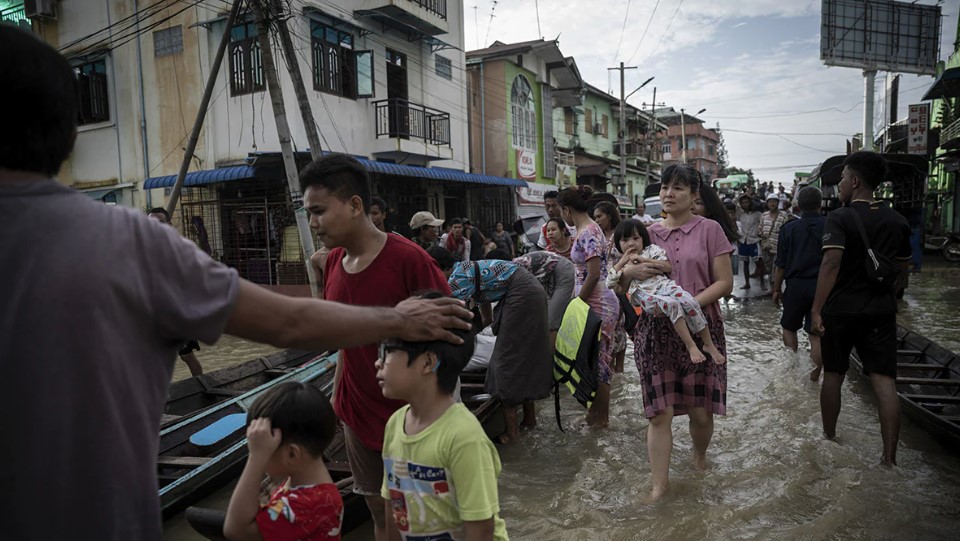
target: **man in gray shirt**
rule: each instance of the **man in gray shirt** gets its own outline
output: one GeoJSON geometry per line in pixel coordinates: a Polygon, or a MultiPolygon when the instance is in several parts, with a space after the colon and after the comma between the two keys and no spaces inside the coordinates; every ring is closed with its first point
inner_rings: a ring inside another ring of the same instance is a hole
{"type": "Polygon", "coordinates": [[[23,541],[47,539],[160,540],[162,534],[156,475],[159,424],[178,346],[191,337],[210,344],[226,333],[283,347],[323,350],[373,343],[394,335],[410,340],[444,339],[460,343],[446,328],[468,329],[470,313],[454,300],[408,300],[393,308],[363,308],[277,295],[239,278],[236,271],[216,262],[170,228],[133,210],[105,206],[53,180],[74,145],[78,104],[76,82],[68,61],[33,35],[8,25],[0,25],[0,83],[10,104],[0,136],[0,324],[0,525],[3,539],[23,541]]]}

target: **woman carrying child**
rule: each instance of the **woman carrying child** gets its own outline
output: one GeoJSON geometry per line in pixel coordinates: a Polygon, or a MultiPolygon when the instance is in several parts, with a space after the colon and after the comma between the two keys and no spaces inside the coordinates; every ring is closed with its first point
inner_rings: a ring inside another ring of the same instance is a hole
{"type": "MultiPolygon", "coordinates": [[[[726,411],[727,365],[714,362],[695,362],[668,317],[653,317],[643,314],[634,335],[637,364],[644,391],[644,412],[649,421],[647,442],[652,474],[651,499],[658,499],[666,493],[669,485],[669,467],[673,444],[671,424],[674,415],[689,415],[689,427],[693,444],[693,466],[700,470],[707,468],[706,454],[714,430],[713,414],[724,415],[726,411]]],[[[732,291],[733,279],[730,258],[732,247],[719,223],[691,213],[702,182],[699,172],[689,165],[672,165],[663,170],[660,197],[667,218],[647,228],[651,242],[665,250],[667,261],[636,261],[625,266],[619,286],[626,289],[633,280],[645,280],[666,272],[684,290],[692,294],[702,308],[712,340],[721,356],[726,357],[723,321],[717,301],[732,291]]]]}

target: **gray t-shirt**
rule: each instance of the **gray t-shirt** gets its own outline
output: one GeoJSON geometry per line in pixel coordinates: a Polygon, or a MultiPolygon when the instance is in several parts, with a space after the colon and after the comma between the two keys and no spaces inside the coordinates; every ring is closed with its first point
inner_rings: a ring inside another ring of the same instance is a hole
{"type": "Polygon", "coordinates": [[[188,338],[213,344],[223,332],[238,292],[237,272],[216,262],[172,229],[131,209],[106,206],[52,180],[0,181],[0,376],[0,521],[4,539],[29,540],[37,539],[159,540],[162,534],[156,471],[159,425],[178,347],[188,338]]]}

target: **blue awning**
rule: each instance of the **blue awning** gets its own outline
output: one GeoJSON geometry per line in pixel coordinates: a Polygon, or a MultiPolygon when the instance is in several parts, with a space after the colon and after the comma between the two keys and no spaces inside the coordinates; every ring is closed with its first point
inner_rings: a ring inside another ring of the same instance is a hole
{"type": "Polygon", "coordinates": [[[437,167],[428,168],[390,163],[358,158],[362,165],[370,172],[392,175],[470,183],[505,186],[528,187],[524,180],[488,175],[467,173],[459,170],[437,167]]]}
{"type": "MultiPolygon", "coordinates": [[[[376,161],[358,157],[358,161],[370,172],[391,175],[468,183],[504,186],[528,187],[524,180],[488,175],[466,173],[460,170],[436,167],[427,168],[376,161]]],[[[196,186],[226,181],[259,178],[272,178],[283,179],[282,172],[272,168],[264,169],[268,166],[253,166],[243,165],[187,173],[184,186],[196,186]]],[[[149,178],[144,184],[144,189],[168,188],[175,186],[176,174],[149,178]]]]}
{"type": "MultiPolygon", "coordinates": [[[[239,166],[225,167],[216,169],[190,172],[185,175],[184,186],[196,186],[225,181],[254,178],[255,174],[255,168],[247,165],[239,166]]],[[[168,188],[174,186],[176,181],[177,175],[169,175],[165,176],[148,178],[144,183],[144,189],[168,188]]]]}

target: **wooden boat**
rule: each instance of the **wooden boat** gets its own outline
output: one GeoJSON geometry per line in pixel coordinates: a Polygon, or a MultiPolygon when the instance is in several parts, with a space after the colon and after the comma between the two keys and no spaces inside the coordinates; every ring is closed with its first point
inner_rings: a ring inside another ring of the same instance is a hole
{"type": "MultiPolygon", "coordinates": [[[[325,452],[326,466],[339,489],[344,502],[344,512],[341,533],[346,534],[369,520],[369,512],[362,497],[353,493],[352,480],[343,440],[342,433],[338,432],[337,436],[325,452]]],[[[494,440],[505,432],[505,425],[499,400],[484,393],[483,383],[485,376],[485,370],[480,372],[465,372],[461,374],[461,398],[466,406],[475,414],[489,437],[494,440]]],[[[226,511],[199,507],[190,507],[186,513],[186,519],[193,529],[208,539],[219,541],[225,540],[222,534],[226,511]]],[[[247,440],[243,439],[241,443],[245,446],[247,440]]]]}
{"type": "MultiPolygon", "coordinates": [[[[903,412],[919,425],[939,439],[954,452],[960,452],[960,356],[908,329],[898,325],[898,366],[897,389],[903,412]]],[[[862,372],[862,363],[855,351],[851,358],[862,372]]]]}
{"type": "Polygon", "coordinates": [[[284,375],[292,369],[313,360],[319,355],[315,352],[287,350],[194,377],[175,382],[171,385],[161,422],[161,429],[251,390],[284,375]]]}
{"type": "Polygon", "coordinates": [[[239,473],[247,454],[245,434],[246,412],[255,399],[277,384],[289,381],[298,381],[315,385],[329,393],[332,387],[337,355],[318,356],[314,354],[315,359],[302,366],[277,375],[274,379],[171,424],[161,429],[157,466],[160,497],[164,518],[174,514],[220,486],[239,473]]]}

